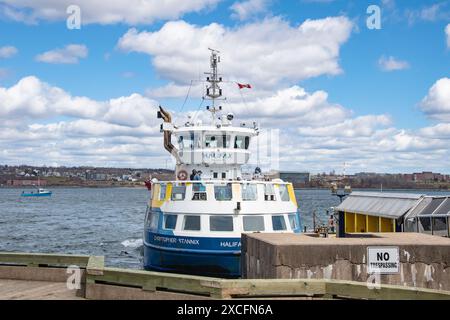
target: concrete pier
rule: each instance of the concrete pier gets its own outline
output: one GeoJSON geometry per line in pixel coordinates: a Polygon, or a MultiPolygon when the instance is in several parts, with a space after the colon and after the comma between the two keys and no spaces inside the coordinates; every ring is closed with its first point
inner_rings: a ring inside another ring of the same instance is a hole
{"type": "Polygon", "coordinates": [[[243,277],[250,279],[307,279],[353,281],[364,283],[372,280],[373,276],[368,271],[368,248],[398,248],[399,258],[398,272],[390,274],[383,274],[379,277],[381,284],[433,289],[450,291],[450,239],[446,238],[414,233],[378,233],[376,234],[363,234],[355,235],[349,238],[320,238],[313,235],[273,234],[249,234],[243,236],[242,251],[243,277]]]}
{"type": "Polygon", "coordinates": [[[450,292],[440,290],[422,289],[388,285],[383,285],[374,290],[369,289],[365,283],[347,281],[308,279],[223,279],[113,268],[104,266],[104,257],[15,253],[0,253],[0,299],[62,299],[121,300],[129,299],[146,300],[235,299],[382,299],[443,299],[450,300],[450,292]]]}

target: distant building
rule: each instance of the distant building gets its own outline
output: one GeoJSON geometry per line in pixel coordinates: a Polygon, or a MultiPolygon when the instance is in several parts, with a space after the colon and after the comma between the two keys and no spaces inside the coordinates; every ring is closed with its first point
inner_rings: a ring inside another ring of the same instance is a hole
{"type": "Polygon", "coordinates": [[[431,182],[446,181],[446,177],[443,175],[439,173],[427,172],[423,172],[421,173],[415,173],[413,174],[415,183],[416,182],[431,182]]]}
{"type": "Polygon", "coordinates": [[[6,185],[9,186],[37,186],[38,184],[41,186],[46,186],[47,184],[47,180],[42,180],[38,181],[36,178],[36,180],[26,179],[13,179],[11,180],[7,180],[6,185]]]}
{"type": "Polygon", "coordinates": [[[86,180],[91,181],[105,181],[108,179],[108,175],[107,174],[91,172],[89,171],[90,172],[86,172],[85,176],[86,180]]]}
{"type": "Polygon", "coordinates": [[[311,176],[309,172],[299,172],[279,171],[276,176],[284,181],[289,182],[290,182],[295,186],[300,186],[308,184],[311,180],[311,176]]]}

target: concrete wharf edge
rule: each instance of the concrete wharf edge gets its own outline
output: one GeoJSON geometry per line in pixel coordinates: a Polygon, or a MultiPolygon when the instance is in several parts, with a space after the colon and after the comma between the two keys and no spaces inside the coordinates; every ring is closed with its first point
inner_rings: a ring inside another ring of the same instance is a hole
{"type": "Polygon", "coordinates": [[[98,256],[65,255],[30,253],[16,253],[0,252],[0,299],[68,299],[119,300],[128,299],[151,300],[228,299],[272,299],[276,298],[303,299],[342,299],[374,299],[417,300],[440,299],[450,300],[450,291],[425,289],[388,285],[382,285],[377,289],[369,289],[366,283],[349,281],[306,279],[239,279],[233,280],[125,269],[106,267],[104,263],[104,257],[98,256]],[[77,290],[67,290],[66,283],[71,274],[66,272],[69,266],[79,266],[81,285],[77,290]],[[14,287],[21,288],[22,292],[14,292],[14,287]],[[49,291],[56,292],[52,295],[49,291]]]}

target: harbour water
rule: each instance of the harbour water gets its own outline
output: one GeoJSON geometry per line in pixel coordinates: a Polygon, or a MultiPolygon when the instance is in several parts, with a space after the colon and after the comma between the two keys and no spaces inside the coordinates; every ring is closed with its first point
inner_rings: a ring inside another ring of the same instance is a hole
{"type": "MultiPolygon", "coordinates": [[[[52,197],[38,198],[26,198],[20,197],[21,189],[0,188],[0,251],[55,253],[97,255],[105,255],[107,265],[127,268],[142,269],[142,232],[145,210],[150,192],[142,188],[52,188],[53,193],[52,197]]],[[[331,194],[329,190],[296,190],[296,195],[300,208],[302,224],[308,228],[312,228],[313,212],[316,211],[316,223],[327,223],[328,218],[326,210],[339,204],[339,199],[331,194]]],[[[450,195],[450,192],[438,192],[417,190],[407,192],[414,193],[450,195]]]]}

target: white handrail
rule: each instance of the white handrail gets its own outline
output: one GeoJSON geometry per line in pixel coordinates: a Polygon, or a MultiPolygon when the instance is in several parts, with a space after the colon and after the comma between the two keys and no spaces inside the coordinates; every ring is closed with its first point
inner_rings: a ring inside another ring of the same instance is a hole
{"type": "Polygon", "coordinates": [[[291,185],[293,184],[289,182],[279,181],[264,181],[254,180],[250,181],[228,180],[205,180],[195,181],[188,180],[184,181],[161,181],[153,182],[153,184],[188,184],[186,183],[193,184],[222,184],[220,185],[229,184],[270,184],[287,185],[291,185]]]}

